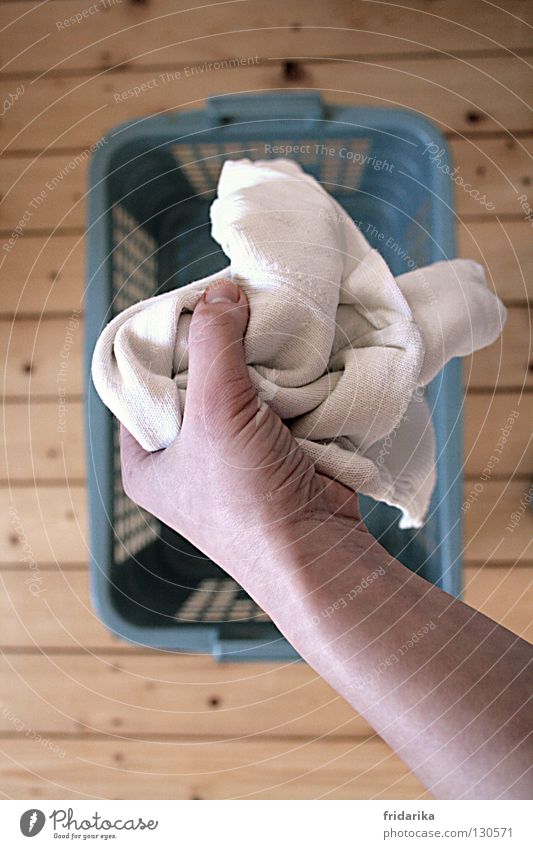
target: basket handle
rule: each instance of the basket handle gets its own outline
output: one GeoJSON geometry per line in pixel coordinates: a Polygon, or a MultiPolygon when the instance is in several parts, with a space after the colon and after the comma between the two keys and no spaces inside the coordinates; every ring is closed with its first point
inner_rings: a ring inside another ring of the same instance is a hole
{"type": "Polygon", "coordinates": [[[215,659],[222,662],[227,661],[235,662],[240,661],[267,661],[271,662],[300,660],[298,653],[280,634],[260,639],[244,635],[234,625],[228,624],[220,629],[212,645],[212,654],[215,659]]]}
{"type": "Polygon", "coordinates": [[[231,95],[221,95],[210,97],[206,100],[206,116],[209,122],[213,126],[238,123],[250,121],[269,120],[275,121],[281,118],[315,120],[324,118],[325,114],[324,106],[318,93],[314,92],[280,92],[278,93],[231,95]]]}

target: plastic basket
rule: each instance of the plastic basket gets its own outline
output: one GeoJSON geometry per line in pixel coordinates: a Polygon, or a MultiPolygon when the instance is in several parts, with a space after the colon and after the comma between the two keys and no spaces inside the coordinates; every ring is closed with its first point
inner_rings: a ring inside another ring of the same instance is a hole
{"type": "MultiPolygon", "coordinates": [[[[454,220],[450,181],[426,153],[435,143],[442,152],[439,162],[450,164],[445,142],[434,126],[413,113],[394,110],[349,108],[326,105],[312,92],[216,97],[207,101],[205,110],[144,118],[118,126],[102,139],[91,161],[89,194],[86,349],[86,411],[89,490],[92,601],[103,623],[122,638],[143,646],[213,654],[218,658],[283,660],[298,657],[273,624],[240,587],[194,547],[126,498],[121,485],[117,423],[98,398],[90,379],[90,360],[99,332],[114,315],[140,299],[174,288],[223,268],[228,261],[211,238],[208,213],[223,162],[229,158],[265,159],[288,153],[323,184],[361,226],[369,242],[381,252],[395,274],[454,255],[454,220]]],[[[419,531],[399,531],[396,510],[362,497],[361,508],[371,530],[397,559],[455,596],[461,591],[461,367],[453,360],[428,388],[437,438],[438,482],[427,521],[419,531]]]]}

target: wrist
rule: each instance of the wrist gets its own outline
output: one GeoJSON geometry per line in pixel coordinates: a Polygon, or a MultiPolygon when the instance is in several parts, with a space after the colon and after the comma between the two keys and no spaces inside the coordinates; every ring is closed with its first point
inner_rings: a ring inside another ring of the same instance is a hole
{"type": "Polygon", "coordinates": [[[295,521],[267,539],[255,564],[238,579],[249,593],[282,629],[288,638],[295,627],[298,631],[303,623],[317,623],[327,619],[328,611],[336,610],[379,576],[384,576],[386,563],[392,559],[375,540],[362,523],[343,517],[328,514],[327,516],[313,516],[295,521]]]}

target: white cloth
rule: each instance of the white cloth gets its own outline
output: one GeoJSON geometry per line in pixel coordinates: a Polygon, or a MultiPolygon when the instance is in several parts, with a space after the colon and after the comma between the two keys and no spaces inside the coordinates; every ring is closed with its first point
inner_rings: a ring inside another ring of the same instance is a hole
{"type": "Polygon", "coordinates": [[[250,301],[250,318],[245,339],[245,354],[250,376],[259,393],[287,423],[318,469],[357,491],[402,509],[401,527],[421,526],[435,481],[435,445],[430,413],[420,391],[451,357],[463,356],[496,340],[505,319],[505,308],[484,284],[484,272],[478,264],[464,260],[442,262],[394,278],[382,257],[374,250],[335,200],[295,163],[284,159],[254,163],[244,160],[224,163],[218,186],[218,196],[211,206],[212,234],[230,260],[229,268],[213,276],[139,303],[119,314],[103,331],[94,350],[92,376],[101,398],[147,451],[167,447],[179,434],[187,387],[188,333],[192,310],[209,283],[229,275],[242,285],[250,301]]]}

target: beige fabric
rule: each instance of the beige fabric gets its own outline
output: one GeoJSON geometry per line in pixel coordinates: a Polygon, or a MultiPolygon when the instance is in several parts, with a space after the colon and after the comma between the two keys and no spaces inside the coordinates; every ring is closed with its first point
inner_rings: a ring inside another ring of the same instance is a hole
{"type": "Polygon", "coordinates": [[[290,422],[291,430],[320,470],[354,489],[402,509],[402,527],[421,526],[435,481],[434,436],[429,413],[420,391],[448,360],[493,342],[500,332],[506,313],[498,299],[485,287],[482,267],[465,259],[435,265],[394,278],[381,256],[373,249],[335,201],[293,162],[282,160],[255,163],[245,160],[227,162],[221,172],[217,198],[211,206],[212,234],[230,259],[230,267],[214,276],[139,303],[119,314],[104,330],[93,353],[93,381],[103,401],[148,451],[167,447],[179,434],[187,383],[189,325],[193,308],[210,281],[230,275],[244,287],[250,303],[250,319],[245,340],[245,355],[253,383],[275,412],[290,422]]]}

